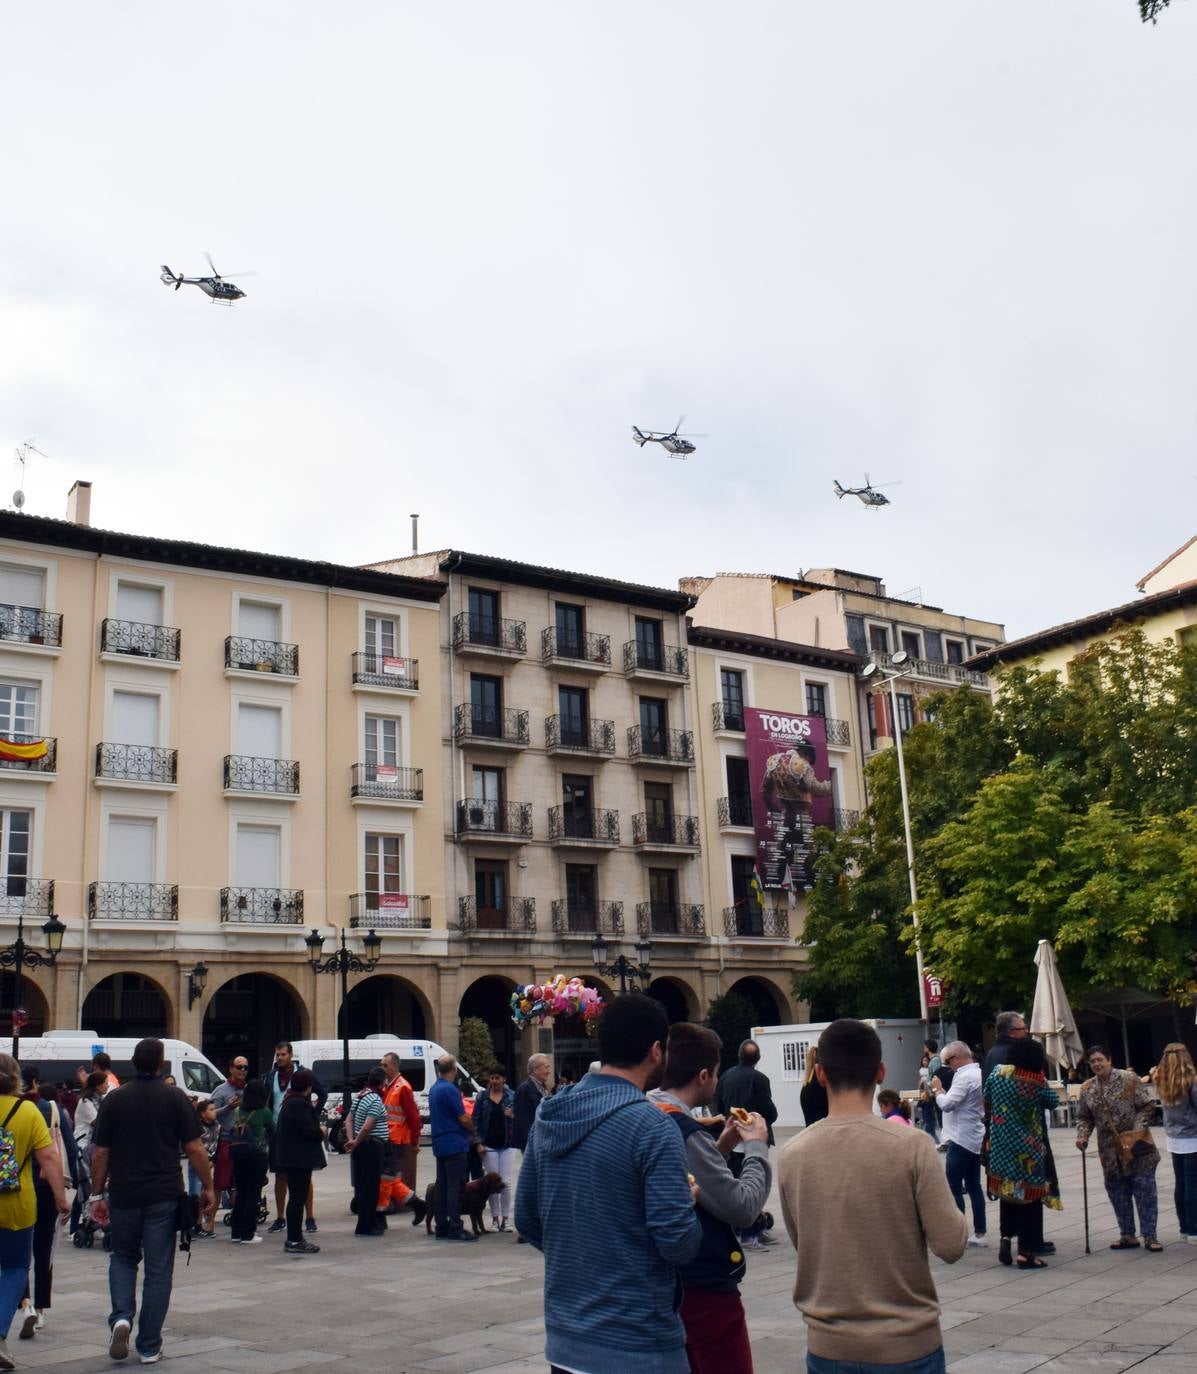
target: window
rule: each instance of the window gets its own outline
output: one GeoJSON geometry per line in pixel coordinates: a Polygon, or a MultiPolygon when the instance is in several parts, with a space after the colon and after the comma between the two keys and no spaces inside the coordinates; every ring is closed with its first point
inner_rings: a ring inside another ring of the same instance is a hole
{"type": "Polygon", "coordinates": [[[562,777],[562,808],[563,832],[566,837],[586,839],[595,838],[594,831],[592,781],[588,776],[567,774],[562,777]]]}
{"type": "Polygon", "coordinates": [[[472,643],[497,646],[499,642],[499,596],[497,592],[485,589],[470,588],[468,592],[469,638],[472,643]]]}
{"type": "Polygon", "coordinates": [[[498,805],[503,800],[503,784],[504,770],[500,768],[474,766],[472,770],[471,797],[476,801],[498,805]]]}
{"type": "Polygon", "coordinates": [[[271,642],[279,642],[281,634],[280,625],[281,618],[279,606],[270,604],[243,600],[238,604],[238,634],[243,637],[271,642]]]}
{"type": "Polygon", "coordinates": [[[502,734],[502,682],[500,678],[472,674],[470,680],[471,700],[472,734],[499,738],[502,734]]]}
{"type": "Polygon", "coordinates": [[[592,865],[566,864],[566,898],[570,930],[586,930],[592,926],[597,915],[597,869],[592,865]]]}
{"type": "Polygon", "coordinates": [[[109,716],[109,735],[112,742],[125,744],[154,747],[159,744],[159,697],[155,694],[118,691],[113,692],[109,716]]]}
{"type": "Polygon", "coordinates": [[[917,632],[902,631],[900,637],[902,650],[913,658],[922,658],[920,636],[917,632]]]}
{"type": "Polygon", "coordinates": [[[587,693],[586,689],[571,687],[560,687],[559,693],[560,735],[562,745],[584,748],[588,742],[587,693]]]}
{"type": "Polygon", "coordinates": [[[868,625],[868,641],[870,650],[875,652],[886,653],[890,652],[890,639],[888,626],[868,625]]]}
{"type": "Polygon", "coordinates": [[[37,730],[38,710],[38,687],[13,683],[0,683],[0,736],[11,739],[26,735],[35,735],[37,730]]]}
{"type": "Polygon", "coordinates": [[[740,671],[728,669],[721,669],[721,693],[725,728],[732,730],[744,730],[744,674],[740,671]]]}
{"type": "Polygon", "coordinates": [[[748,761],[740,757],[728,757],[726,763],[730,819],[732,825],[747,826],[752,824],[748,761]]]}
{"type": "Polygon", "coordinates": [[[760,936],[764,934],[763,911],[754,876],[756,867],[754,857],[737,855],[731,857],[732,892],[736,932],[741,935],[760,936]]]}
{"type": "Polygon", "coordinates": [[[945,640],[946,659],[949,664],[960,664],[964,662],[965,655],[964,650],[964,645],[961,641],[951,640],[945,640]]]}
{"type": "Polygon", "coordinates": [[[0,896],[11,897],[24,897],[26,892],[26,881],[29,876],[31,844],[32,814],[29,810],[0,809],[0,882],[3,886],[0,890],[0,896]]]}
{"type": "Polygon", "coordinates": [[[399,722],[392,718],[366,715],[364,722],[365,730],[365,763],[369,769],[396,769],[399,762],[399,722]]]}
{"type": "Polygon", "coordinates": [[[876,749],[879,731],[877,700],[874,693],[868,692],[866,696],[866,710],[870,749],[876,749]]]}
{"type": "Polygon", "coordinates": [[[367,614],[364,620],[364,651],[380,658],[396,657],[399,642],[398,625],[396,619],[367,614]]]}
{"type": "Polygon", "coordinates": [[[555,616],[557,647],[557,653],[563,657],[578,658],[586,657],[583,651],[584,641],[584,610],[581,606],[557,602],[555,606],[555,616]]]}
{"type": "Polygon", "coordinates": [[[142,624],[156,626],[163,623],[163,594],[161,588],[120,581],[117,585],[115,618],[142,624]]]}
{"type": "MultiPolygon", "coordinates": [[[[649,869],[649,883],[650,905],[653,916],[654,929],[658,929],[658,920],[671,917],[676,924],[677,902],[677,875],[674,869],[649,869]]],[[[660,928],[664,929],[664,921],[660,928]]]]}
{"type": "Polygon", "coordinates": [[[475,899],[477,924],[479,929],[506,929],[508,864],[504,861],[476,860],[475,865],[475,899]]]}
{"type": "Polygon", "coordinates": [[[646,838],[649,843],[672,843],[672,787],[666,783],[644,783],[645,804],[646,838]]]}
{"type": "Polygon", "coordinates": [[[110,816],[108,820],[106,870],[110,879],[117,882],[148,883],[155,881],[156,868],[157,824],[153,818],[110,816]]]}
{"type": "Polygon", "coordinates": [[[914,697],[910,694],[898,693],[897,697],[898,717],[898,725],[904,735],[914,725],[914,697]]]}
{"type": "Polygon", "coordinates": [[[640,617],[635,617],[635,636],[637,660],[640,667],[659,670],[663,668],[662,626],[659,620],[640,617]]]}
{"type": "Polygon", "coordinates": [[[364,882],[368,909],[377,909],[378,903],[376,899],[379,894],[402,892],[402,881],[400,837],[396,835],[367,833],[364,838],[364,882]]]}
{"type": "Polygon", "coordinates": [[[640,698],[639,705],[641,733],[641,749],[643,754],[663,755],[667,754],[667,703],[662,699],[640,698]]]}
{"type": "Polygon", "coordinates": [[[4,563],[0,568],[0,602],[7,606],[28,608],[38,610],[44,609],[45,574],[42,569],[28,568],[4,563]]]}
{"type": "Polygon", "coordinates": [[[782,1052],[782,1075],[783,1081],[801,1081],[805,1075],[807,1059],[807,1047],[805,1043],[800,1041],[784,1041],[781,1046],[782,1052]]]}
{"type": "Polygon", "coordinates": [[[256,758],[280,759],[282,753],[282,708],[238,702],[237,710],[236,754],[256,758]]]}
{"type": "Polygon", "coordinates": [[[233,873],[233,887],[278,889],[281,885],[281,868],[282,836],[279,827],[239,823],[236,828],[233,873]]]}
{"type": "Polygon", "coordinates": [[[827,689],[825,684],[819,683],[807,683],[806,688],[806,700],[807,714],[814,716],[827,717],[827,689]]]}

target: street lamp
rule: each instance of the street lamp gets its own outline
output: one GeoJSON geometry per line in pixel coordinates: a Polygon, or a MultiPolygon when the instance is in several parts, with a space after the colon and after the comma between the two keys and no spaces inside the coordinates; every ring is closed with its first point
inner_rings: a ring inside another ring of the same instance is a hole
{"type": "Polygon", "coordinates": [[[372,928],[363,939],[365,958],[361,958],[347,949],[345,927],[340,927],[340,947],[327,957],[322,959],[323,938],[314,927],[305,941],[313,973],[339,975],[341,982],[340,1018],[342,1023],[343,1119],[348,1122],[351,1094],[347,1002],[349,973],[368,973],[373,971],[381,956],[382,940],[372,928]]]}
{"type": "Polygon", "coordinates": [[[202,962],[198,962],[188,974],[188,1010],[203,995],[209,970],[202,962]]]}
{"type": "Polygon", "coordinates": [[[592,957],[597,972],[603,976],[618,977],[620,982],[620,995],[627,993],[629,980],[634,984],[638,981],[647,988],[650,976],[651,940],[643,937],[635,944],[639,962],[630,961],[622,952],[613,963],[607,964],[607,944],[601,932],[596,932],[592,942],[592,957]]]}
{"type": "Polygon", "coordinates": [[[52,913],[41,928],[46,940],[47,953],[43,954],[27,945],[23,938],[23,911],[18,910],[18,927],[17,938],[12,944],[0,949],[0,967],[14,967],[14,984],[12,1054],[14,1059],[19,1058],[19,1043],[20,1033],[19,1014],[23,1015],[21,1008],[23,985],[23,971],[26,966],[34,968],[55,965],[67,926],[52,913]]]}
{"type": "Polygon", "coordinates": [[[915,943],[916,971],[918,982],[920,1018],[927,1025],[928,1011],[918,912],[917,908],[918,896],[908,790],[904,759],[901,724],[899,718],[896,682],[905,676],[905,670],[911,656],[903,650],[889,656],[889,667],[900,670],[886,674],[878,662],[871,662],[861,670],[860,677],[870,684],[879,681],[888,683],[897,758],[907,860],[907,868],[915,943]]]}

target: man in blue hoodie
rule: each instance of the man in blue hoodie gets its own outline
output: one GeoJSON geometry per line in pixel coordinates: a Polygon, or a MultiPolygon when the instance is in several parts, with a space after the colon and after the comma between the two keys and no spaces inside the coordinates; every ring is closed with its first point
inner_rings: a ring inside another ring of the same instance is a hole
{"type": "Polygon", "coordinates": [[[608,1004],[598,1023],[600,1064],[567,1093],[549,1099],[541,1106],[520,1172],[515,1213],[517,1230],[545,1255],[544,1291],[547,1358],[554,1371],[572,1374],[688,1374],[684,1329],[678,1313],[682,1292],[676,1269],[694,1257],[702,1241],[681,1133],[644,1095],[662,1080],[668,1025],[661,1003],[640,994],[627,994],[608,1004]]]}

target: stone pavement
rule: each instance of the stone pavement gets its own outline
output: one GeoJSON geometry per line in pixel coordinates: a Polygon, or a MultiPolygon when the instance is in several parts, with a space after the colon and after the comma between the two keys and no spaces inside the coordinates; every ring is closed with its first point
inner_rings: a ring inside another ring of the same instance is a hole
{"type": "MultiPolygon", "coordinates": [[[[380,1241],[352,1237],[347,1161],[337,1156],[318,1178],[319,1255],[303,1259],[285,1256],[277,1235],[254,1247],[231,1246],[224,1238],[194,1246],[190,1267],[178,1266],[164,1347],[173,1366],[214,1374],[276,1374],[335,1363],[391,1374],[543,1373],[542,1257],[508,1235],[487,1235],[474,1245],[451,1246],[428,1239],[404,1220],[380,1241]]],[[[1107,1250],[1116,1233],[1095,1158],[1089,1164],[1092,1255],[1084,1255],[1080,1165],[1069,1130],[1052,1131],[1067,1210],[1047,1215],[1047,1233],[1060,1247],[1047,1270],[1027,1273],[998,1265],[995,1249],[969,1251],[955,1267],[932,1262],[942,1301],[948,1364],[956,1374],[1069,1374],[1079,1371],[1173,1374],[1197,1370],[1197,1247],[1177,1242],[1170,1163],[1165,1154],[1159,1172],[1162,1255],[1107,1250]]],[[[100,1250],[80,1251],[68,1244],[59,1249],[54,1304],[46,1331],[31,1342],[10,1341],[18,1368],[45,1368],[64,1374],[113,1368],[106,1355],[106,1262],[100,1250]]],[[[793,1253],[779,1225],[780,1244],[752,1255],[744,1291],[757,1374],[790,1374],[803,1368],[804,1327],[791,1301],[793,1253]]],[[[422,1181],[432,1159],[421,1153],[422,1181]]]]}

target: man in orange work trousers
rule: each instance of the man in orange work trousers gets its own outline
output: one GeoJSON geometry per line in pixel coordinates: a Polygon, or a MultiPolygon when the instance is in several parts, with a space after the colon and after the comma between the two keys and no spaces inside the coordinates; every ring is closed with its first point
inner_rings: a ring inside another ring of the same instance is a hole
{"type": "Polygon", "coordinates": [[[380,1062],[388,1078],[382,1094],[386,1111],[389,1140],[385,1150],[377,1210],[384,1213],[395,1213],[405,1205],[415,1189],[421,1119],[412,1088],[400,1071],[400,1061],[396,1054],[386,1053],[380,1062]]]}

